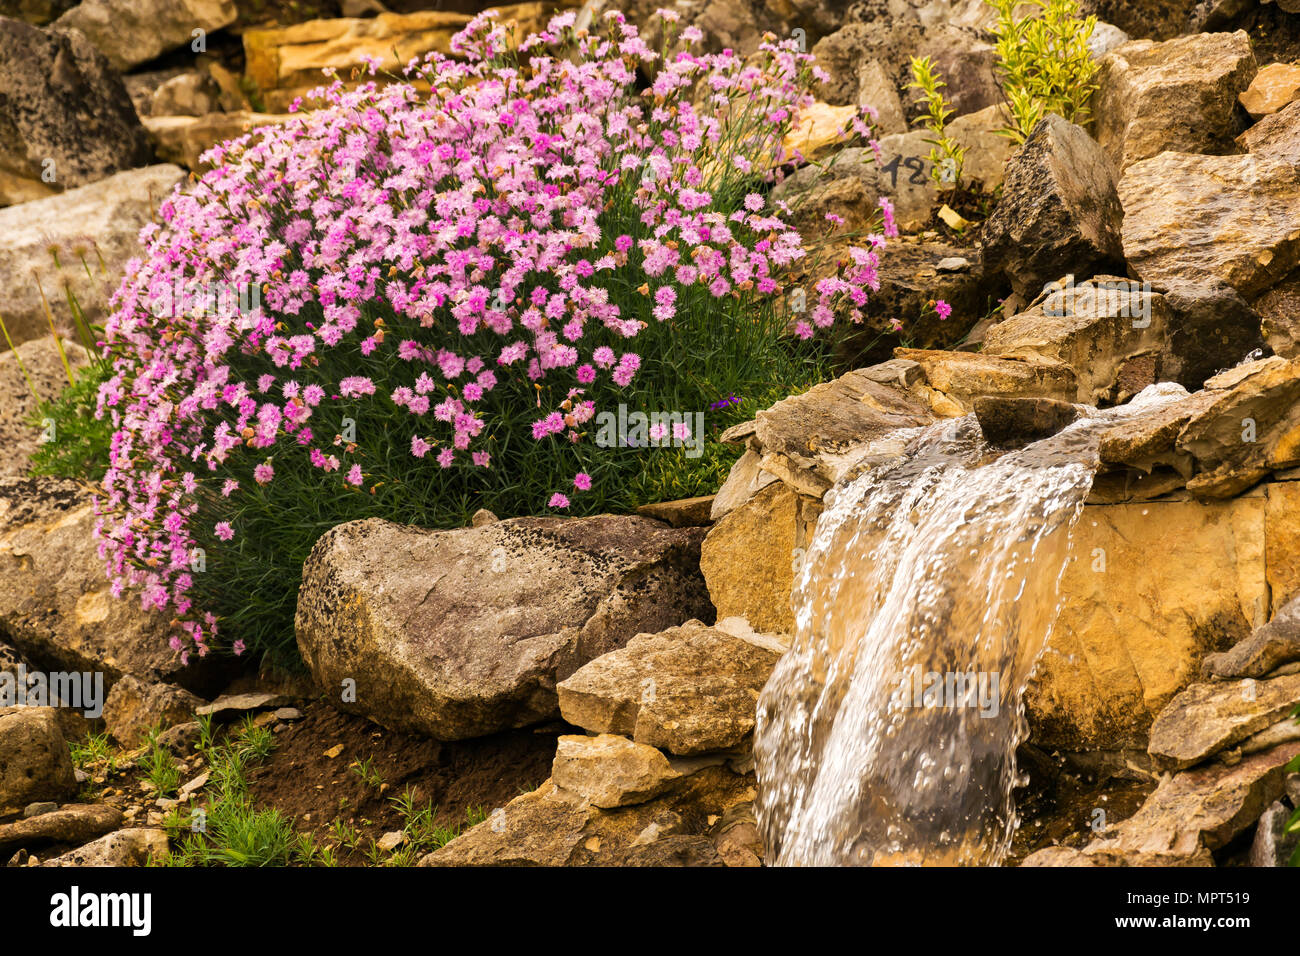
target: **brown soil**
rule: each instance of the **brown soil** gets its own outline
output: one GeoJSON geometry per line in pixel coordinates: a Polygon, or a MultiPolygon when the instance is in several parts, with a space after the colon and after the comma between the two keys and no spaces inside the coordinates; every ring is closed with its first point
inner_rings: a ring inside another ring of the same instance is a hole
{"type": "MultiPolygon", "coordinates": [[[[303,708],[304,717],[276,734],[277,746],[268,758],[248,772],[249,792],[258,806],[276,808],[294,820],[295,829],[326,839],[336,818],[356,828],[364,848],[387,832],[402,829],[403,820],[391,801],[409,787],[414,791],[419,806],[429,802],[438,809],[437,822],[450,827],[463,823],[470,808],[479,808],[488,813],[548,778],[558,735],[568,729],[558,725],[536,730],[519,730],[469,741],[445,743],[388,731],[363,718],[340,713],[320,701],[303,708]],[[343,750],[334,758],[325,754],[341,744],[343,750]],[[363,780],[363,765],[372,779],[363,780]]],[[[362,863],[361,853],[340,853],[340,863],[362,863]]]]}

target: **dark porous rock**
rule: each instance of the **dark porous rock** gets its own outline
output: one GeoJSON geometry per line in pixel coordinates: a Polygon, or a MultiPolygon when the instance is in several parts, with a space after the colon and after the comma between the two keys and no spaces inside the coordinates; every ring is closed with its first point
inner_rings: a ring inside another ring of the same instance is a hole
{"type": "Polygon", "coordinates": [[[106,804],[71,804],[49,813],[0,825],[0,853],[7,853],[20,847],[30,849],[51,844],[82,844],[122,827],[125,821],[121,810],[106,804]]]}
{"type": "Polygon", "coordinates": [[[108,731],[122,746],[130,748],[140,744],[152,729],[163,730],[192,719],[196,708],[204,703],[203,699],[179,687],[161,683],[148,683],[126,674],[115,683],[109,693],[104,709],[104,718],[108,731]]]}
{"type": "Polygon", "coordinates": [[[0,807],[20,807],[36,801],[63,799],[74,794],[76,785],[74,770],[56,710],[50,707],[9,707],[0,707],[0,807]]]}
{"type": "Polygon", "coordinates": [[[1047,398],[1026,398],[999,396],[980,396],[975,399],[974,409],[986,441],[996,445],[1021,445],[1053,435],[1077,419],[1079,413],[1073,404],[1047,398]]]}
{"type": "Polygon", "coordinates": [[[623,646],[638,633],[659,631],[694,617],[713,619],[713,608],[698,567],[703,528],[673,528],[642,517],[600,516],[574,519],[516,518],[476,528],[436,531],[402,526],[376,519],[346,523],[324,534],[306,563],[296,619],[297,644],[315,681],[335,707],[364,715],[394,729],[428,734],[443,740],[465,739],[557,717],[556,684],[593,658],[623,646]]]}
{"type": "Polygon", "coordinates": [[[1005,271],[1015,291],[1030,301],[1048,284],[1069,273],[1084,278],[1101,271],[1116,270],[1123,257],[1119,230],[1123,215],[1112,170],[1099,145],[1081,128],[1053,114],[1042,119],[1008,164],[1001,200],[985,224],[983,235],[987,269],[1005,271]]]}
{"type": "Polygon", "coordinates": [[[0,129],[7,131],[0,138],[0,206],[43,197],[70,187],[88,184],[123,170],[148,164],[152,155],[148,139],[122,83],[106,59],[80,32],[53,27],[43,29],[15,20],[0,19],[0,129]]]}
{"type": "Polygon", "coordinates": [[[1100,62],[1093,112],[1097,119],[1097,139],[1118,171],[1168,150],[1187,153],[1225,153],[1234,150],[1233,140],[1244,128],[1237,100],[1256,74],[1257,66],[1248,34],[1242,32],[1198,34],[1158,43],[1147,40],[1133,41],[1109,52],[1100,62]]]}
{"type": "Polygon", "coordinates": [[[159,862],[169,851],[170,843],[166,830],[142,827],[118,830],[90,842],[81,847],[42,863],[44,867],[139,867],[159,862]]]}

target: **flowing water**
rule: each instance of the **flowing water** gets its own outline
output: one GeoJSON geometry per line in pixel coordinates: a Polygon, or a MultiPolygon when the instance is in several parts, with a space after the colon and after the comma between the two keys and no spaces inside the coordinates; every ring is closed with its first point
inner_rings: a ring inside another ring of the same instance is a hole
{"type": "Polygon", "coordinates": [[[1087,414],[1056,435],[1001,455],[986,445],[973,415],[894,435],[908,442],[904,456],[831,491],[795,586],[796,636],[761,695],[754,743],[759,792],[756,809],[770,862],[779,865],[990,865],[1005,857],[1015,829],[1016,746],[1024,736],[1023,693],[1060,608],[1059,583],[1069,557],[1069,530],[1078,519],[1098,465],[1098,435],[1108,425],[1188,394],[1177,385],[1156,385],[1121,408],[1087,414]]]}

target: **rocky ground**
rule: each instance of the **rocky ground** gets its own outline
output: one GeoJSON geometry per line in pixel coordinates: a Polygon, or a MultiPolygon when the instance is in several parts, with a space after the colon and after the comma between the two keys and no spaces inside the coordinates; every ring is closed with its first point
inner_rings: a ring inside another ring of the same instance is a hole
{"type": "MultiPolygon", "coordinates": [[[[0,433],[11,452],[0,463],[0,672],[83,670],[105,675],[103,714],[45,706],[0,709],[0,862],[18,865],[135,865],[180,850],[195,809],[214,806],[220,747],[266,742],[245,783],[252,807],[275,811],[340,864],[760,865],[764,850],[752,815],[754,702],[794,629],[790,587],[829,489],[898,453],[889,432],[974,413],[989,440],[1011,445],[1056,432],[1084,405],[1120,405],[1154,383],[1179,383],[1187,394],[1102,436],[1102,468],[1078,526],[1061,619],[1028,695],[1021,826],[1010,862],[1026,865],[1283,865],[1296,845],[1283,826],[1300,801],[1300,775],[1286,771],[1300,746],[1300,398],[1300,4],[1179,0],[1093,3],[1098,84],[1089,128],[1049,116],[1020,149],[995,131],[1005,122],[986,7],[975,0],[718,1],[675,5],[714,47],[753,51],[763,31],[801,31],[830,76],[817,115],[868,103],[880,111],[881,157],[849,149],[806,208],[812,224],[835,212],[849,232],[887,196],[902,228],[863,327],[837,344],[845,375],[768,409],[727,435],[745,451],[716,496],[592,519],[478,519],[468,529],[434,532],[373,520],[339,527],[322,537],[306,567],[295,629],[305,674],[249,674],[218,658],[179,663],[160,638],[162,623],[110,595],[95,548],[89,492],[74,482],[26,477],[33,403],[13,354],[0,355],[0,433]],[[930,177],[919,103],[905,83],[908,56],[927,52],[950,80],[953,137],[968,148],[966,190],[942,193],[930,177]],[[1098,305],[1060,316],[1043,288],[1068,277],[1098,305]],[[433,811],[418,821],[396,801],[407,793],[433,811]],[[928,308],[937,297],[954,305],[947,321],[928,308]],[[1132,279],[1150,290],[1100,294],[1132,279]],[[177,774],[160,794],[158,766],[177,774]]],[[[287,108],[333,66],[346,81],[363,58],[444,48],[476,3],[250,3],[243,0],[0,0],[0,126],[17,132],[0,149],[0,274],[11,277],[0,313],[37,390],[52,396],[64,372],[47,333],[70,325],[69,296],[95,321],[161,196],[204,166],[205,149],[256,124],[287,122],[287,108]]],[[[502,10],[531,27],[552,5],[526,2],[502,10]]],[[[621,7],[642,23],[657,4],[638,0],[621,7]]],[[[795,173],[777,191],[797,197],[809,174],[795,173]]]]}

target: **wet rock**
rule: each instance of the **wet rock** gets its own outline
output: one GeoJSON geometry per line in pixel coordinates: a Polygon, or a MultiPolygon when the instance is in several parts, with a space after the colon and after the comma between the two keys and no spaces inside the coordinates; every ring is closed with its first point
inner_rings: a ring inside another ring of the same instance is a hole
{"type": "Polygon", "coordinates": [[[558,712],[554,686],[588,661],[621,646],[639,632],[657,631],[692,617],[712,617],[712,607],[698,570],[701,529],[674,529],[641,517],[606,516],[580,519],[515,518],[472,530],[428,531],[375,520],[350,522],[322,536],[306,564],[296,620],[297,645],[316,682],[342,710],[363,714],[391,728],[427,733],[440,739],[462,739],[548,719],[558,712]],[[355,696],[338,700],[343,681],[354,680],[355,696]]]}
{"type": "Polygon", "coordinates": [[[1177,695],[1157,717],[1151,728],[1148,751],[1170,769],[1181,769],[1193,765],[1272,725],[1291,710],[1300,696],[1300,674],[1268,680],[1193,684],[1177,695]]]}
{"type": "Polygon", "coordinates": [[[204,704],[203,699],[179,687],[160,683],[147,683],[127,674],[115,683],[109,693],[104,710],[104,717],[108,731],[122,746],[129,748],[141,744],[152,729],[163,730],[191,719],[196,708],[204,704]]]}
{"type": "Polygon", "coordinates": [[[76,482],[49,478],[28,479],[4,478],[0,480],[0,626],[17,649],[31,659],[48,662],[59,670],[102,672],[108,685],[127,673],[147,682],[165,681],[201,691],[225,665],[212,658],[194,658],[185,666],[167,645],[167,617],[142,610],[138,600],[113,598],[94,537],[95,513],[89,497],[76,482]]]}
{"type": "MultiPolygon", "coordinates": [[[[53,400],[68,386],[68,379],[58,351],[51,338],[32,339],[17,347],[18,359],[7,348],[0,356],[0,444],[9,451],[0,462],[0,476],[26,476],[31,455],[40,448],[45,432],[29,423],[37,407],[37,399],[32,393],[32,386],[42,400],[53,400]]],[[[86,363],[86,352],[81,346],[72,342],[63,342],[66,357],[74,369],[86,363]]]]}
{"type": "Polygon", "coordinates": [[[1162,288],[1174,281],[1221,281],[1249,300],[1288,274],[1300,260],[1300,171],[1295,165],[1269,156],[1200,156],[1169,152],[1130,165],[1118,185],[1125,216],[1122,227],[1123,250],[1136,276],[1162,288]]]}
{"type": "Polygon", "coordinates": [[[291,114],[267,114],[251,112],[212,113],[202,116],[190,116],[152,115],[142,120],[160,157],[197,173],[205,172],[212,166],[201,158],[209,149],[260,128],[285,124],[294,119],[291,114]]]}
{"type": "Polygon", "coordinates": [[[657,502],[639,506],[636,510],[637,514],[647,518],[662,521],[674,527],[700,527],[711,523],[710,516],[715,496],[709,495],[667,502],[657,502]]]}
{"type": "Polygon", "coordinates": [[[1176,448],[1195,457],[1198,473],[1188,483],[1188,490],[1201,499],[1227,498],[1253,486],[1271,471],[1300,465],[1300,362],[1271,357],[1239,366],[1207,381],[1206,387],[1217,393],[1213,401],[1186,424],[1177,441],[1176,448]]]}
{"type": "Polygon", "coordinates": [[[1262,678],[1280,666],[1300,659],[1300,596],[1296,596],[1284,605],[1268,623],[1257,629],[1246,639],[1225,652],[1210,655],[1204,662],[1205,675],[1224,679],[1237,678],[1262,678]]]}
{"type": "Polygon", "coordinates": [[[1256,120],[1279,111],[1300,96],[1300,66],[1292,64],[1272,63],[1259,70],[1247,89],[1240,94],[1239,100],[1248,113],[1256,120]]]}
{"type": "Polygon", "coordinates": [[[593,733],[624,735],[639,743],[678,755],[691,755],[737,747],[753,730],[758,695],[786,644],[774,635],[755,634],[748,626],[733,620],[711,628],[695,620],[657,634],[638,634],[626,647],[593,660],[558,686],[561,712],[566,721],[593,733]]]}
{"type": "Polygon", "coordinates": [[[985,355],[1007,359],[1039,359],[1068,366],[1073,371],[1077,389],[1072,400],[1091,405],[1123,402],[1156,380],[1171,321],[1169,308],[1162,297],[1118,276],[1102,276],[1076,284],[1069,278],[1024,311],[992,327],[985,333],[984,350],[985,355]],[[1125,372],[1147,356],[1153,373],[1124,386],[1125,372]]]}
{"type": "Polygon", "coordinates": [[[0,711],[0,807],[17,807],[41,800],[58,800],[71,796],[76,788],[72,762],[55,709],[47,707],[2,707],[0,711]]]}
{"type": "Polygon", "coordinates": [[[1214,866],[1212,852],[1220,849],[1253,824],[1282,791],[1283,764],[1300,751],[1300,741],[1245,758],[1231,768],[1218,763],[1180,773],[1162,782],[1133,817],[1117,825],[1112,833],[1089,844],[1081,853],[1082,860],[1061,852],[1059,847],[1031,855],[1023,865],[1162,866],[1214,866]]]}
{"type": "Polygon", "coordinates": [[[1300,843],[1300,834],[1287,834],[1286,827],[1293,810],[1279,800],[1272,803],[1259,819],[1249,855],[1249,865],[1255,867],[1281,867],[1290,865],[1300,843]]]}
{"type": "Polygon", "coordinates": [[[42,865],[48,867],[140,867],[162,860],[170,850],[170,842],[166,830],[150,828],[129,828],[110,833],[74,850],[46,861],[42,865]]]}
{"type": "Polygon", "coordinates": [[[95,182],[123,170],[145,165],[151,160],[148,142],[122,83],[102,54],[81,34],[56,28],[41,29],[15,20],[0,19],[0,128],[7,130],[0,142],[0,206],[51,196],[59,191],[95,182]]]}
{"type": "Polygon", "coordinates": [[[661,793],[682,775],[672,768],[667,758],[658,749],[629,740],[625,737],[601,733],[594,737],[568,735],[559,737],[551,778],[555,786],[587,800],[594,806],[607,809],[645,802],[661,793]]]}
{"type": "Polygon", "coordinates": [[[186,173],[177,166],[157,165],[112,175],[109,169],[103,181],[0,211],[0,275],[14,277],[6,288],[6,301],[0,313],[16,345],[37,338],[48,341],[49,326],[41,296],[42,288],[58,326],[71,329],[72,317],[63,289],[70,288],[89,322],[101,325],[107,315],[107,299],[116,286],[110,277],[120,277],[127,260],[141,254],[137,234],[186,173]],[[57,253],[57,265],[50,251],[57,253]]]}
{"type": "Polygon", "coordinates": [[[82,844],[123,826],[124,818],[120,810],[107,804],[70,804],[50,813],[6,824],[0,824],[0,853],[7,853],[19,847],[31,849],[50,844],[82,844]]]}
{"type": "Polygon", "coordinates": [[[213,32],[234,23],[238,12],[234,0],[82,0],[79,4],[60,17],[55,26],[81,31],[108,59],[116,70],[123,72],[179,47],[190,45],[194,39],[193,31],[213,32]]]}
{"type": "Polygon", "coordinates": [[[1233,139],[1240,131],[1235,111],[1238,96],[1247,88],[1258,68],[1246,32],[1230,33],[1197,34],[1157,43],[1150,40],[1137,40],[1111,51],[1100,61],[1093,113],[1097,119],[1097,138],[1118,171],[1168,150],[1184,153],[1221,153],[1230,151],[1233,139]]]}
{"type": "Polygon", "coordinates": [[[1120,225],[1123,215],[1114,177],[1101,148],[1084,130],[1053,114],[1040,121],[1008,164],[1000,202],[983,227],[984,254],[988,268],[1005,272],[1016,292],[1028,299],[1036,297],[1044,285],[1066,274],[1090,275],[1114,266],[1122,260],[1120,225]]]}
{"type": "Polygon", "coordinates": [[[1078,412],[1072,404],[1051,399],[982,396],[975,399],[974,409],[986,440],[993,444],[1026,444],[1054,434],[1078,418],[1078,412]]]}

